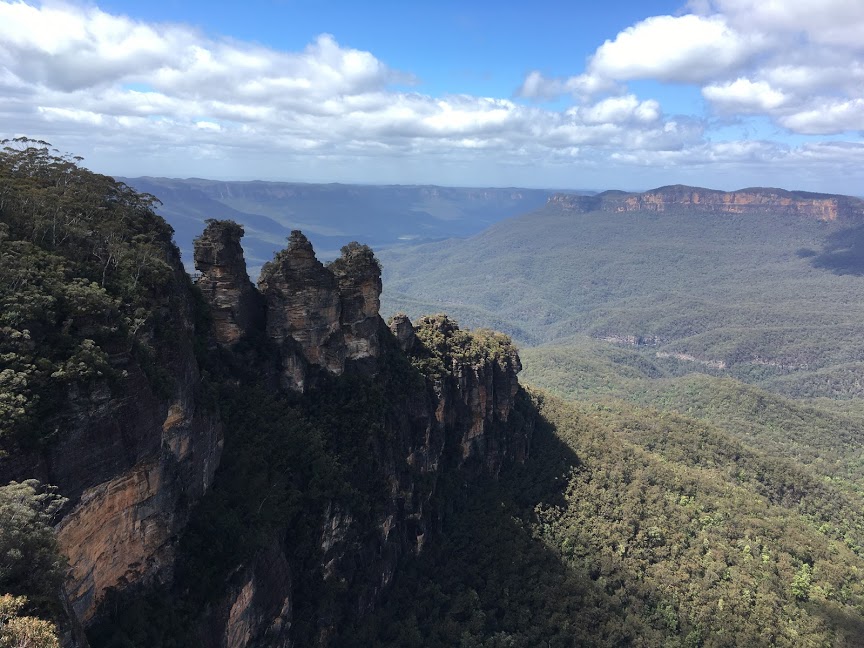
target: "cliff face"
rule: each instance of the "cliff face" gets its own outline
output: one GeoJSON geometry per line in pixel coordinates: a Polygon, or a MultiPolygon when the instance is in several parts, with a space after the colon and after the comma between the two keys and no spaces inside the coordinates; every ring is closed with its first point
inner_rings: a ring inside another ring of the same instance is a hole
{"type": "Polygon", "coordinates": [[[0,458],[0,482],[27,476],[55,485],[70,500],[56,530],[62,552],[69,559],[69,574],[65,589],[75,617],[86,624],[94,615],[109,588],[121,589],[170,580],[178,536],[185,527],[191,508],[211,486],[220,459],[223,429],[216,415],[201,406],[197,395],[200,385],[199,369],[193,351],[193,304],[179,256],[170,257],[174,277],[164,297],[161,325],[171,329],[171,339],[155,340],[153,332],[144,332],[156,352],[152,361],[160,364],[162,385],[146,373],[141,361],[124,346],[108,347],[115,370],[123,377],[115,383],[103,378],[88,387],[70,385],[59,418],[47,423],[57,427],[55,442],[41,449],[16,448],[7,458],[0,458]]]}
{"type": "MultiPolygon", "coordinates": [[[[270,544],[247,565],[218,602],[210,606],[200,633],[207,645],[230,647],[330,644],[343,624],[372,610],[392,580],[402,558],[419,552],[435,533],[443,516],[441,482],[457,483],[496,477],[504,465],[527,458],[532,424],[513,425],[512,417],[519,398],[519,358],[507,337],[489,332],[466,333],[444,315],[420,319],[415,327],[406,316],[396,316],[389,329],[379,317],[380,269],[369,247],[354,244],[344,247],[341,257],[326,267],[316,260],[310,244],[300,232],[293,233],[287,249],[263,269],[259,285],[267,301],[267,333],[279,351],[281,386],[288,391],[309,391],[316,385],[326,388],[326,375],[337,376],[349,369],[368,384],[378,384],[387,394],[386,405],[380,405],[372,416],[370,436],[360,441],[336,438],[334,452],[365,457],[363,469],[352,478],[358,491],[380,483],[370,511],[344,498],[329,498],[318,512],[308,511],[315,521],[314,557],[308,563],[291,557],[298,553],[290,526],[272,533],[270,544]],[[312,606],[317,616],[311,636],[290,627],[297,601],[309,596],[291,575],[300,572],[319,574],[319,587],[338,592],[312,606]]],[[[328,417],[338,410],[326,408],[328,417]]]]}
{"type": "MultiPolygon", "coordinates": [[[[346,440],[343,450],[349,455],[359,451],[367,464],[353,485],[372,496],[373,504],[360,506],[353,498],[331,498],[317,513],[309,512],[314,526],[313,556],[308,563],[299,559],[291,527],[279,528],[218,602],[211,606],[199,633],[209,647],[337,645],[340,629],[372,611],[394,579],[401,561],[419,553],[434,539],[449,506],[464,494],[468,484],[497,477],[504,466],[527,458],[534,420],[514,421],[519,415],[518,357],[505,336],[495,337],[495,343],[458,329],[454,322],[442,316],[418,320],[416,329],[407,318],[400,318],[394,328],[411,331],[408,357],[431,376],[411,389],[387,393],[392,403],[385,407],[363,449],[346,440]],[[314,589],[330,593],[310,601],[308,591],[291,575],[316,573],[314,589]],[[305,630],[297,626],[298,613],[307,616],[305,630]],[[369,490],[374,483],[381,484],[379,491],[369,490]],[[301,602],[305,604],[303,614],[297,611],[301,602]]],[[[379,328],[383,358],[399,352],[399,342],[385,327],[379,328]]],[[[379,375],[392,384],[409,376],[386,377],[393,369],[381,366],[379,375]]]]}
{"type": "Polygon", "coordinates": [[[636,212],[640,211],[661,212],[683,207],[706,212],[726,214],[747,214],[767,211],[825,221],[854,221],[864,219],[864,201],[850,196],[815,194],[804,192],[790,192],[778,189],[754,188],[728,192],[677,185],[660,188],[639,194],[611,191],[592,196],[581,196],[557,194],[549,198],[549,204],[581,213],[596,211],[621,212],[636,212]]]}

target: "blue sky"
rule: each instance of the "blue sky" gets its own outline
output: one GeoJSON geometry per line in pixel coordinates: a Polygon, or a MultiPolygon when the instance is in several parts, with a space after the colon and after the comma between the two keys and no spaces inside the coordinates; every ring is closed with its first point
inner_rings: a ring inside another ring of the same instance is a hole
{"type": "Polygon", "coordinates": [[[315,181],[640,189],[677,182],[729,189],[756,185],[863,194],[864,163],[864,3],[853,0],[783,0],[693,0],[685,3],[612,1],[600,3],[530,2],[346,2],[299,0],[253,0],[242,3],[127,1],[43,3],[0,0],[0,136],[36,136],[84,157],[90,167],[109,174],[315,181]]]}

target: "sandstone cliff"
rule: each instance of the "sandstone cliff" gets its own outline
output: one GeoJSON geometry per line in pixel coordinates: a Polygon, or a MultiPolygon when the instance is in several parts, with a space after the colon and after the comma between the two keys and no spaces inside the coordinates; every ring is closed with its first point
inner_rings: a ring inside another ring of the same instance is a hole
{"type": "Polygon", "coordinates": [[[581,213],[596,211],[621,212],[636,212],[640,211],[661,212],[681,208],[721,214],[746,214],[770,211],[774,213],[810,218],[823,221],[859,221],[864,219],[864,200],[847,196],[785,191],[781,189],[751,188],[728,192],[678,185],[659,188],[642,193],[629,193],[617,191],[609,191],[593,196],[580,196],[564,194],[555,194],[549,198],[548,204],[581,213]]]}
{"type": "MultiPolygon", "coordinates": [[[[287,247],[262,269],[259,291],[249,280],[240,243],[244,228],[230,221],[210,221],[196,242],[197,287],[185,274],[170,226],[152,210],[158,199],[78,167],[75,159],[53,156],[42,144],[0,150],[0,304],[0,477],[2,481],[34,479],[55,485],[66,501],[55,524],[60,549],[69,561],[63,592],[40,591],[42,612],[62,625],[64,646],[86,646],[85,628],[94,647],[203,645],[224,647],[329,645],[343,624],[374,609],[403,560],[421,551],[470,484],[497,476],[503,466],[526,456],[534,420],[516,383],[519,360],[508,339],[488,333],[467,334],[445,318],[395,322],[396,338],[379,316],[380,269],[370,248],[352,242],[329,267],[319,262],[303,233],[293,232],[287,247]]],[[[1,583],[24,594],[37,586],[24,578],[1,583]]]]}
{"type": "MultiPolygon", "coordinates": [[[[526,459],[530,443],[531,416],[515,424],[511,417],[519,402],[519,356],[506,336],[489,332],[466,333],[444,315],[420,319],[415,327],[406,316],[395,317],[388,329],[378,314],[381,287],[380,268],[370,248],[355,243],[344,247],[341,256],[326,267],[317,260],[307,238],[294,231],[285,250],[265,266],[258,284],[266,301],[266,331],[278,354],[277,371],[283,390],[313,393],[314,398],[336,398],[321,411],[333,418],[345,399],[330,392],[332,379],[347,373],[357,377],[348,392],[373,394],[362,415],[368,422],[343,421],[346,430],[333,436],[333,451],[349,462],[361,458],[357,469],[347,477],[355,490],[364,490],[372,503],[359,508],[350,498],[328,498],[307,510],[314,522],[312,558],[306,561],[291,557],[303,553],[290,523],[274,532],[266,548],[240,570],[227,591],[209,606],[200,635],[208,646],[289,646],[293,642],[329,645],[340,625],[372,610],[390,583],[402,558],[420,552],[435,534],[446,507],[441,483],[455,484],[496,477],[506,464],[526,459]],[[308,586],[290,575],[300,572],[331,594],[326,600],[309,602],[308,586]],[[316,619],[295,622],[297,601],[304,602],[308,617],[310,604],[316,619]],[[359,437],[344,434],[357,427],[370,430],[359,437]],[[385,401],[373,395],[383,388],[385,401]]],[[[218,291],[206,296],[213,304],[225,302],[218,291]]]]}
{"type": "MultiPolygon", "coordinates": [[[[343,248],[341,256],[326,267],[316,258],[311,244],[301,232],[293,231],[288,246],[262,268],[259,284],[260,291],[266,300],[266,331],[280,349],[281,369],[281,385],[301,392],[315,384],[321,374],[340,375],[349,363],[364,360],[372,361],[379,356],[380,296],[382,288],[379,265],[369,247],[353,243],[343,248]]],[[[219,293],[208,298],[213,304],[219,293]]]]}
{"type": "Polygon", "coordinates": [[[55,429],[55,440],[43,447],[21,446],[11,448],[6,457],[0,452],[0,482],[27,477],[56,485],[69,501],[56,529],[60,547],[70,563],[65,595],[78,622],[89,623],[109,590],[142,586],[171,580],[177,536],[182,533],[192,507],[211,486],[221,455],[223,430],[217,415],[199,400],[201,378],[193,349],[194,326],[193,301],[186,275],[175,248],[168,258],[173,275],[149,326],[145,324],[137,331],[153,350],[153,357],[137,355],[123,344],[106,345],[116,378],[103,377],[87,385],[70,383],[58,414],[42,424],[55,429]],[[153,327],[157,324],[171,335],[160,335],[153,327]]]}

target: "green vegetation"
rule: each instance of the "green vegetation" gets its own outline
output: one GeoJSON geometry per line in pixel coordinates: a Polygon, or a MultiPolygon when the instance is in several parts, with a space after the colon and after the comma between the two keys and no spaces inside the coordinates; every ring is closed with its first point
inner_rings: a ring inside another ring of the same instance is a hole
{"type": "Polygon", "coordinates": [[[0,488],[0,564],[0,617],[0,648],[17,648],[21,646],[36,648],[54,648],[59,646],[52,620],[59,612],[58,594],[65,572],[65,562],[60,555],[52,527],[56,514],[65,501],[56,494],[56,489],[42,485],[33,479],[21,483],[13,482],[0,488]]]}
{"type": "Polygon", "coordinates": [[[39,618],[28,616],[24,616],[20,613],[27,605],[28,601],[26,597],[13,597],[9,595],[1,595],[0,600],[0,648],[59,648],[60,645],[55,627],[51,623],[39,618]]]}
{"type": "Polygon", "coordinates": [[[503,368],[518,360],[517,350],[508,336],[489,329],[478,329],[471,331],[459,329],[457,324],[445,314],[420,317],[414,324],[416,336],[420,343],[420,348],[412,357],[412,364],[425,375],[439,379],[450,372],[457,363],[475,366],[487,363],[494,363],[503,368]]]}
{"type": "Polygon", "coordinates": [[[706,421],[738,440],[773,456],[789,458],[807,467],[810,472],[860,495],[864,494],[864,402],[857,400],[832,401],[827,399],[794,400],[733,379],[698,373],[681,374],[681,367],[672,360],[652,358],[651,354],[617,347],[592,340],[573,338],[568,345],[549,345],[526,350],[522,354],[525,369],[522,379],[572,400],[586,401],[586,407],[598,402],[616,406],[618,399],[660,410],[675,412],[706,421]]]}
{"type": "Polygon", "coordinates": [[[64,415],[63,406],[68,393],[116,388],[130,359],[137,360],[159,394],[168,390],[161,358],[157,358],[153,342],[173,327],[177,304],[169,304],[169,283],[189,280],[175,273],[180,263],[171,241],[172,229],[151,211],[157,199],[78,166],[78,159],[58,154],[43,143],[23,139],[0,142],[0,365],[0,453],[13,444],[49,443],[64,415]]]}
{"type": "MultiPolygon", "coordinates": [[[[809,510],[835,506],[831,490],[821,492],[788,462],[754,452],[745,457],[724,438],[712,438],[711,429],[690,419],[633,408],[612,412],[598,405],[590,414],[555,398],[537,396],[537,404],[546,422],[539,427],[528,464],[481,490],[446,523],[444,534],[419,560],[403,565],[404,570],[382,609],[357,627],[346,629],[342,638],[345,646],[757,646],[856,646],[864,630],[863,558],[809,510]]],[[[830,515],[852,515],[835,509],[830,515]]]]}
{"type": "Polygon", "coordinates": [[[384,270],[383,312],[404,311],[413,317],[424,313],[444,311],[468,327],[490,326],[513,336],[522,347],[550,342],[565,346],[574,334],[617,339],[649,346],[651,351],[693,358],[676,361],[692,370],[711,370],[703,362],[726,366],[719,372],[791,397],[864,397],[861,378],[864,300],[860,299],[862,279],[854,273],[838,274],[814,261],[823,257],[800,255],[801,249],[828,250],[844,245],[848,232],[843,226],[806,218],[771,213],[739,215],[701,213],[683,210],[658,213],[573,213],[549,205],[541,210],[502,222],[471,238],[386,250],[379,254],[384,270]]]}

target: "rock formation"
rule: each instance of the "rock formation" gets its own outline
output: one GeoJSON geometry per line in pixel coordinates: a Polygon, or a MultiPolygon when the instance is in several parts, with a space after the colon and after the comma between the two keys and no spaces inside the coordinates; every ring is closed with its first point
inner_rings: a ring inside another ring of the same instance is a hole
{"type": "MultiPolygon", "coordinates": [[[[279,252],[272,261],[263,266],[258,284],[261,295],[266,303],[266,333],[279,349],[281,366],[280,381],[283,387],[302,392],[314,385],[321,372],[338,376],[345,371],[347,365],[374,367],[374,360],[380,355],[380,333],[382,322],[379,316],[381,285],[380,267],[370,248],[355,242],[345,246],[340,257],[326,267],[316,258],[311,244],[301,231],[293,231],[286,249],[279,252]]],[[[216,324],[233,321],[231,314],[244,311],[235,307],[237,296],[234,281],[208,281],[205,296],[214,312],[225,313],[216,324]]],[[[195,258],[211,258],[211,236],[203,236],[196,240],[195,258]]],[[[209,268],[219,268],[220,276],[245,277],[245,270],[233,267],[230,273],[211,263],[209,268]]],[[[221,344],[230,344],[234,338],[223,333],[216,338],[221,344]]],[[[233,253],[230,258],[242,261],[242,256],[233,253]]],[[[239,248],[239,237],[230,241],[239,248]]],[[[210,228],[224,227],[218,223],[211,223],[210,228]]],[[[224,324],[223,330],[236,330],[224,324]]]]}
{"type": "Polygon", "coordinates": [[[609,191],[593,196],[557,194],[550,197],[548,203],[569,210],[581,213],[596,211],[619,212],[635,212],[639,211],[662,212],[680,207],[712,213],[731,214],[744,214],[770,212],[825,221],[859,221],[864,219],[864,200],[848,196],[821,194],[806,192],[791,192],[779,189],[752,188],[729,192],[678,185],[659,188],[642,193],[629,193],[618,191],[609,191]]]}
{"type": "MultiPolygon", "coordinates": [[[[203,645],[224,648],[297,645],[298,595],[316,637],[302,640],[326,647],[341,625],[372,611],[393,579],[401,559],[420,552],[437,532],[450,488],[457,497],[477,477],[495,477],[506,464],[526,458],[532,431],[529,415],[513,426],[511,414],[519,406],[518,357],[507,337],[489,332],[468,333],[444,316],[420,319],[415,327],[405,315],[394,318],[392,335],[380,317],[381,270],[370,248],[353,242],[327,268],[316,259],[310,243],[300,232],[292,233],[288,246],[261,270],[260,291],[249,281],[240,245],[243,229],[235,223],[211,221],[196,241],[195,256],[199,287],[212,315],[210,330],[196,329],[195,300],[173,245],[170,289],[160,313],[162,332],[146,331],[153,356],[136,357],[127,349],[106,347],[122,377],[118,383],[96,382],[86,391],[70,391],[54,442],[36,450],[19,449],[0,460],[0,481],[33,477],[57,485],[69,502],[56,528],[61,548],[70,562],[65,592],[71,617],[69,627],[91,626],[108,616],[106,596],[112,590],[133,603],[153,586],[167,593],[177,577],[177,550],[195,504],[211,489],[223,449],[223,437],[237,433],[225,427],[207,394],[224,393],[202,379],[202,363],[212,362],[223,389],[233,390],[251,377],[294,393],[332,386],[337,397],[351,399],[354,386],[369,390],[370,411],[358,412],[362,422],[347,421],[345,427],[362,431],[363,439],[332,437],[329,457],[349,459],[361,449],[368,461],[361,475],[346,476],[354,497],[329,493],[317,509],[303,511],[304,538],[313,537],[314,547],[298,558],[292,520],[276,521],[240,564],[233,565],[223,588],[198,611],[196,632],[203,645]],[[205,360],[195,336],[222,348],[205,360]],[[245,337],[257,345],[255,352],[236,344],[245,337]],[[319,586],[335,594],[317,601],[319,586]],[[267,337],[278,350],[273,364],[267,337]],[[265,330],[267,338],[248,334],[265,330]]],[[[314,407],[314,397],[294,394],[286,402],[314,407]]],[[[68,633],[63,642],[67,648],[86,645],[68,633]]],[[[336,415],[327,410],[319,422],[336,415]]]]}
{"type": "MultiPolygon", "coordinates": [[[[333,586],[340,594],[318,611],[315,638],[306,637],[302,644],[329,646],[339,627],[371,611],[393,580],[402,557],[419,554],[439,530],[443,502],[466,491],[464,486],[480,477],[496,477],[506,465],[527,458],[533,427],[530,416],[521,424],[514,424],[513,413],[520,405],[517,374],[521,367],[515,350],[507,337],[490,331],[464,332],[450,319],[441,315],[419,319],[415,327],[404,315],[390,325],[403,333],[400,341],[383,330],[382,349],[394,352],[410,338],[409,358],[429,376],[424,386],[387,394],[392,403],[391,415],[381,420],[380,430],[369,439],[377,476],[386,489],[378,493],[373,515],[355,508],[350,501],[331,501],[316,520],[319,555],[314,566],[321,572],[322,587],[333,586]],[[439,493],[443,481],[456,490],[439,493]]],[[[213,646],[285,646],[299,639],[285,629],[295,615],[298,596],[288,575],[300,569],[286,546],[282,529],[267,548],[261,551],[207,616],[202,633],[213,646]]]]}
{"type": "Polygon", "coordinates": [[[210,306],[213,320],[212,332],[215,340],[222,345],[231,345],[254,329],[261,328],[263,320],[263,302],[249,279],[240,241],[244,233],[243,227],[232,221],[209,220],[206,229],[194,242],[194,265],[200,275],[197,284],[210,306]]]}
{"type": "Polygon", "coordinates": [[[263,266],[258,284],[267,304],[266,328],[268,336],[281,348],[283,386],[302,391],[306,388],[310,365],[337,375],[344,371],[345,351],[344,336],[341,327],[341,300],[338,284],[333,274],[316,258],[311,244],[301,232],[296,230],[291,233],[288,247],[277,254],[274,260],[263,266]]]}
{"type": "MultiPolygon", "coordinates": [[[[424,388],[422,383],[406,393],[388,393],[392,414],[380,422],[380,433],[369,439],[380,482],[388,485],[379,502],[373,529],[348,502],[332,501],[321,514],[318,565],[325,583],[334,581],[351,594],[331,611],[323,611],[316,643],[325,645],[348,608],[356,616],[372,609],[393,578],[401,556],[420,552],[436,530],[440,513],[436,501],[439,480],[446,474],[450,482],[482,475],[495,477],[507,463],[525,460],[530,443],[531,429],[514,429],[509,417],[517,405],[519,358],[507,337],[490,331],[467,333],[444,315],[419,319],[416,328],[404,314],[393,318],[389,332],[379,315],[381,284],[379,265],[369,247],[355,243],[343,247],[341,256],[325,267],[316,259],[310,242],[296,230],[283,251],[263,267],[258,286],[266,302],[266,332],[279,350],[279,382],[284,389],[303,392],[322,384],[327,375],[337,376],[352,368],[368,375],[387,370],[379,365],[386,353],[406,354],[428,377],[424,388]]],[[[286,645],[285,626],[294,613],[290,572],[300,568],[290,560],[291,550],[276,539],[245,568],[244,575],[207,614],[206,625],[218,629],[219,638],[206,639],[212,646],[286,645]]],[[[224,304],[218,292],[207,297],[224,304]]]]}
{"type": "Polygon", "coordinates": [[[380,296],[382,289],[381,268],[369,246],[351,243],[341,249],[341,256],[327,267],[337,279],[340,293],[342,311],[340,320],[345,342],[345,356],[347,360],[358,360],[378,357],[380,346],[378,334],[380,327],[380,296]]]}
{"type": "Polygon", "coordinates": [[[395,337],[402,351],[408,353],[413,347],[416,338],[416,334],[413,326],[408,316],[403,313],[399,313],[394,315],[389,324],[389,328],[391,332],[395,337]]]}

